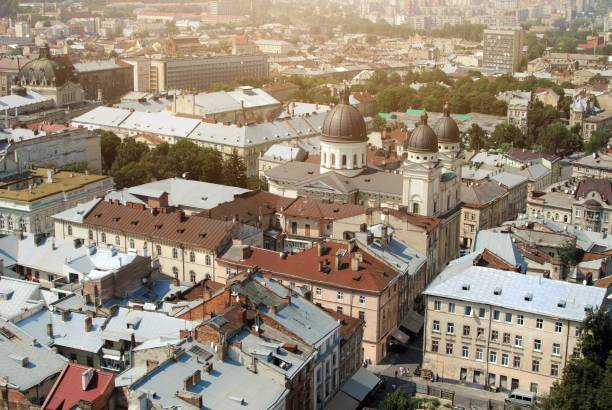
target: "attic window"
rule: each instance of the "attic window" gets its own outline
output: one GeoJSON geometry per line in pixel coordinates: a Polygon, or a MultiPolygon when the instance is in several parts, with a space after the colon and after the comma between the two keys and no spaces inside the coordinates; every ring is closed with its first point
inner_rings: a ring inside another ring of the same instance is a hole
{"type": "Polygon", "coordinates": [[[134,220],[132,221],[131,222],[132,225],[136,225],[140,222],[138,220],[134,220]]]}
{"type": "Polygon", "coordinates": [[[533,297],[533,295],[531,293],[527,293],[524,298],[525,301],[532,301],[533,297]]]}
{"type": "Polygon", "coordinates": [[[565,308],[566,306],[566,301],[564,300],[559,300],[557,303],[557,307],[561,308],[565,308]]]}
{"type": "Polygon", "coordinates": [[[208,235],[205,233],[200,233],[199,236],[200,238],[204,238],[208,235]]]}
{"type": "Polygon", "coordinates": [[[177,229],[177,233],[181,234],[185,232],[185,229],[180,228],[182,229],[177,229]]]}
{"type": "Polygon", "coordinates": [[[120,218],[121,217],[114,217],[113,220],[115,222],[119,222],[120,218]]]}
{"type": "Polygon", "coordinates": [[[502,294],[502,289],[500,288],[495,288],[493,292],[495,294],[493,295],[498,295],[498,296],[502,294]]]}
{"type": "Polygon", "coordinates": [[[353,281],[360,281],[361,279],[361,275],[356,275],[358,276],[354,276],[353,279],[352,277],[353,281]]]}
{"type": "Polygon", "coordinates": [[[470,289],[470,284],[464,283],[462,286],[462,290],[467,291],[470,289]]]}
{"type": "Polygon", "coordinates": [[[156,224],[155,227],[155,229],[161,229],[163,225],[164,224],[156,224]]]}

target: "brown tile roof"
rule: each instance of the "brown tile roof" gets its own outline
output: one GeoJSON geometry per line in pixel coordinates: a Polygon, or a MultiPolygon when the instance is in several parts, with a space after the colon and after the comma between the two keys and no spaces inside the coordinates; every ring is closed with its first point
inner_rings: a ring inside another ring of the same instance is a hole
{"type": "Polygon", "coordinates": [[[264,216],[274,214],[282,206],[292,200],[264,191],[250,191],[245,193],[234,196],[234,200],[223,203],[211,209],[199,213],[198,215],[201,216],[218,220],[232,220],[235,216],[238,221],[247,224],[257,223],[259,215],[264,216]]]}
{"type": "Polygon", "coordinates": [[[612,181],[609,179],[587,178],[580,181],[576,190],[575,198],[586,197],[590,192],[594,191],[598,192],[606,202],[608,204],[612,204],[612,181]]]}
{"type": "Polygon", "coordinates": [[[552,155],[546,154],[541,152],[528,150],[519,148],[511,148],[504,154],[511,158],[522,162],[542,158],[552,161],[559,160],[559,157],[552,155]]]}
{"type": "Polygon", "coordinates": [[[316,199],[304,197],[299,197],[280,212],[287,216],[301,217],[311,219],[323,219],[334,220],[364,214],[365,210],[362,206],[349,204],[326,203],[316,199]]]}
{"type": "Polygon", "coordinates": [[[327,313],[340,323],[341,327],[340,328],[341,344],[342,344],[352,337],[359,327],[363,326],[366,321],[354,317],[348,316],[331,309],[324,309],[327,313]]]}
{"type": "Polygon", "coordinates": [[[485,249],[474,261],[473,265],[508,271],[518,271],[520,267],[512,265],[512,264],[488,249],[485,249]]]}
{"type": "Polygon", "coordinates": [[[395,151],[388,152],[383,150],[367,150],[367,161],[368,165],[373,165],[379,167],[388,167],[391,165],[396,165],[402,163],[402,158],[398,157],[395,151]]]}
{"type": "Polygon", "coordinates": [[[442,223],[441,219],[425,216],[417,214],[411,213],[404,209],[396,210],[398,209],[380,208],[370,208],[366,211],[369,215],[376,211],[385,212],[412,225],[416,226],[428,232],[432,231],[434,229],[442,223]]]}
{"type": "Polygon", "coordinates": [[[347,249],[347,245],[343,243],[328,241],[326,253],[319,257],[317,247],[308,249],[296,254],[289,254],[282,258],[278,252],[259,248],[251,247],[251,251],[247,258],[239,261],[219,257],[217,261],[245,267],[259,267],[264,273],[269,272],[283,277],[300,279],[337,287],[375,293],[380,293],[385,289],[398,273],[363,250],[355,246],[352,252],[340,257],[340,261],[344,264],[340,270],[333,270],[334,259],[337,251],[347,249]],[[363,261],[359,263],[359,271],[353,271],[350,266],[351,259],[361,252],[363,261]],[[329,272],[320,272],[319,267],[319,262],[326,266],[329,272]]]}
{"type": "Polygon", "coordinates": [[[195,247],[212,250],[217,250],[231,233],[232,223],[206,218],[198,215],[187,217],[182,213],[177,211],[165,213],[117,204],[106,201],[101,201],[84,217],[84,223],[89,225],[143,237],[147,237],[190,245],[195,247]]]}
{"type": "Polygon", "coordinates": [[[606,289],[612,286],[612,276],[609,276],[605,277],[596,281],[595,282],[595,286],[601,288],[606,288],[606,289]]]}

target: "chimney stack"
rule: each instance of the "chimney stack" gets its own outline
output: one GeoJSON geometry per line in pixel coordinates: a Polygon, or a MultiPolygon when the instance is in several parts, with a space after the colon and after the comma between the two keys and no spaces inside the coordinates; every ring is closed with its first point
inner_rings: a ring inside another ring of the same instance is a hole
{"type": "Polygon", "coordinates": [[[86,317],[85,320],[84,324],[85,328],[85,332],[90,332],[92,329],[92,318],[90,317],[86,317]]]}
{"type": "Polygon", "coordinates": [[[354,271],[358,271],[359,269],[359,260],[356,256],[351,259],[351,269],[354,271]]]}
{"type": "Polygon", "coordinates": [[[339,271],[341,267],[340,255],[336,254],[334,257],[334,261],[333,270],[335,271],[339,271]]]}
{"type": "Polygon", "coordinates": [[[47,326],[47,333],[48,337],[53,338],[54,334],[53,333],[53,325],[52,323],[48,323],[47,326]]]}
{"type": "Polygon", "coordinates": [[[91,368],[87,369],[88,370],[83,371],[81,379],[82,383],[82,389],[83,391],[87,391],[89,385],[94,376],[95,372],[95,370],[91,368]]]}

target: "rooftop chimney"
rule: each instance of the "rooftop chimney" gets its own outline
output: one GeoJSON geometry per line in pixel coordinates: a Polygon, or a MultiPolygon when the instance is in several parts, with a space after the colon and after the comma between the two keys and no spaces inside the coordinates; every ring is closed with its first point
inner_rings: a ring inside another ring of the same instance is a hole
{"type": "Polygon", "coordinates": [[[84,371],[83,371],[81,379],[82,385],[82,389],[83,391],[87,391],[89,385],[95,373],[94,369],[91,368],[84,371]]]}
{"type": "Polygon", "coordinates": [[[48,323],[47,326],[47,333],[48,337],[53,338],[53,325],[52,323],[48,323]]]}
{"type": "Polygon", "coordinates": [[[335,271],[339,271],[341,267],[340,255],[336,254],[334,257],[334,261],[333,270],[335,271]]]}
{"type": "Polygon", "coordinates": [[[351,260],[351,269],[354,271],[358,271],[359,269],[359,260],[357,257],[353,257],[351,260]]]}
{"type": "Polygon", "coordinates": [[[92,329],[92,318],[90,317],[86,317],[85,320],[84,324],[85,328],[85,332],[90,332],[92,329]]]}

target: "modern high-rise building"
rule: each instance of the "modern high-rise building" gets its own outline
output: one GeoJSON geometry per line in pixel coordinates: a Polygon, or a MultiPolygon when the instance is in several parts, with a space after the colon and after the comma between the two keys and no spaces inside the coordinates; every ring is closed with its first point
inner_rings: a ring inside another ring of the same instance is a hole
{"type": "Polygon", "coordinates": [[[488,29],[484,31],[483,48],[483,67],[508,72],[514,72],[520,69],[523,40],[523,33],[521,30],[509,29],[488,29]]]}
{"type": "Polygon", "coordinates": [[[138,59],[125,61],[135,66],[134,73],[134,91],[166,91],[175,89],[190,90],[206,90],[211,84],[223,82],[230,82],[242,79],[256,79],[268,77],[269,71],[268,56],[263,54],[256,54],[252,55],[230,55],[210,57],[170,58],[161,57],[148,59],[138,59]]]}

